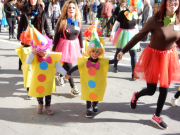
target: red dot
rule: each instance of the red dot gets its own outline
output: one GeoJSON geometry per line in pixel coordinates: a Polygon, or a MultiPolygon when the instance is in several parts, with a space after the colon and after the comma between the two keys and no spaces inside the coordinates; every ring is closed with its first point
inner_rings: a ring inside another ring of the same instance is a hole
{"type": "Polygon", "coordinates": [[[38,81],[40,82],[44,82],[46,80],[46,76],[44,74],[40,74],[39,76],[38,74],[38,81]]]}
{"type": "Polygon", "coordinates": [[[88,70],[88,74],[92,76],[94,76],[96,73],[96,69],[92,67],[91,66],[88,70]]]}

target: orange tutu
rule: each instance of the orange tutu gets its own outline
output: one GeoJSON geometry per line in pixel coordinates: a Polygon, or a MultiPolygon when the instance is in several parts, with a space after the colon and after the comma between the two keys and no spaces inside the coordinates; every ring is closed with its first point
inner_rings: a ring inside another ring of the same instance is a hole
{"type": "Polygon", "coordinates": [[[147,83],[154,84],[160,83],[160,87],[165,87],[165,88],[169,87],[170,83],[173,82],[179,82],[180,78],[179,61],[178,55],[176,47],[171,48],[173,49],[163,51],[154,49],[150,47],[149,48],[149,44],[144,50],[141,55],[135,67],[134,72],[134,76],[135,78],[139,78],[142,80],[146,80],[147,83]]]}

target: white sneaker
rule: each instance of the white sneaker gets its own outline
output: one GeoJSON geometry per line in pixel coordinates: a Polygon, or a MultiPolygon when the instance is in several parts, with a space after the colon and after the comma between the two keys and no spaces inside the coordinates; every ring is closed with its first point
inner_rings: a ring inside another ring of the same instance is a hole
{"type": "Polygon", "coordinates": [[[34,98],[30,96],[27,96],[28,101],[29,100],[32,100],[34,98]]]}
{"type": "Polygon", "coordinates": [[[60,86],[64,86],[64,77],[60,77],[58,74],[57,81],[59,85],[60,86]]]}
{"type": "Polygon", "coordinates": [[[171,102],[172,106],[177,106],[178,104],[178,99],[176,99],[173,97],[172,96],[171,102]]]}
{"type": "Polygon", "coordinates": [[[75,85],[71,90],[71,94],[72,96],[76,96],[81,95],[81,93],[75,85]]]}

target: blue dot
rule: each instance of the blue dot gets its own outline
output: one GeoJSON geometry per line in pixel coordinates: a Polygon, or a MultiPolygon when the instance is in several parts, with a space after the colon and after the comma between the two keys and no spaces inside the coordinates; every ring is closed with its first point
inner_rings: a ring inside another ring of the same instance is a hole
{"type": "Polygon", "coordinates": [[[100,27],[100,25],[97,26],[100,27]]]}
{"type": "Polygon", "coordinates": [[[94,81],[91,80],[88,82],[88,86],[91,88],[95,88],[96,84],[94,81]]]}
{"type": "Polygon", "coordinates": [[[37,39],[40,40],[40,36],[37,36],[37,39]]]}
{"type": "Polygon", "coordinates": [[[26,30],[27,33],[28,29],[28,27],[26,30]]]}
{"type": "Polygon", "coordinates": [[[49,67],[48,66],[47,62],[41,62],[40,64],[40,68],[41,70],[45,70],[49,67]]]}

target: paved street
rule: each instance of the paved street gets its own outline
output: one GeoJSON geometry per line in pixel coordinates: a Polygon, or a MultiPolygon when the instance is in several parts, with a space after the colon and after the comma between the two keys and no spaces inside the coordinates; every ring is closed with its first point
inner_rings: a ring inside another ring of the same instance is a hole
{"type": "MultiPolygon", "coordinates": [[[[43,114],[38,115],[36,111],[37,105],[37,101],[35,97],[33,100],[27,100],[27,92],[25,88],[23,88],[23,75],[18,69],[18,56],[15,51],[15,50],[21,43],[15,40],[8,41],[8,31],[3,30],[0,34],[0,65],[2,68],[0,71],[0,135],[180,135],[180,107],[172,107],[170,101],[172,97],[179,88],[180,84],[173,84],[170,86],[168,95],[162,113],[162,117],[169,127],[167,130],[162,130],[150,121],[155,110],[159,92],[158,88],[154,96],[149,96],[143,97],[138,100],[138,105],[135,110],[131,110],[129,105],[133,92],[138,91],[147,86],[146,83],[139,80],[133,81],[131,78],[131,70],[129,53],[125,54],[122,60],[118,64],[119,73],[112,73],[113,65],[109,65],[109,72],[107,78],[107,86],[103,102],[98,103],[99,113],[92,118],[85,118],[86,103],[79,98],[81,97],[73,97],[69,94],[71,89],[68,81],[64,87],[57,85],[57,92],[53,92],[52,97],[52,103],[51,107],[54,112],[54,115],[50,116],[46,113],[44,108],[43,114]]],[[[106,40],[105,49],[105,57],[113,59],[115,51],[115,47],[110,44],[112,43],[106,40]]],[[[73,73],[75,84],[81,90],[79,72],[77,71],[73,73]]],[[[146,47],[148,43],[142,42],[141,43],[142,50],[146,47]]],[[[83,24],[83,30],[88,26],[83,24]]],[[[138,53],[138,59],[140,55],[142,51],[138,53]]]]}

